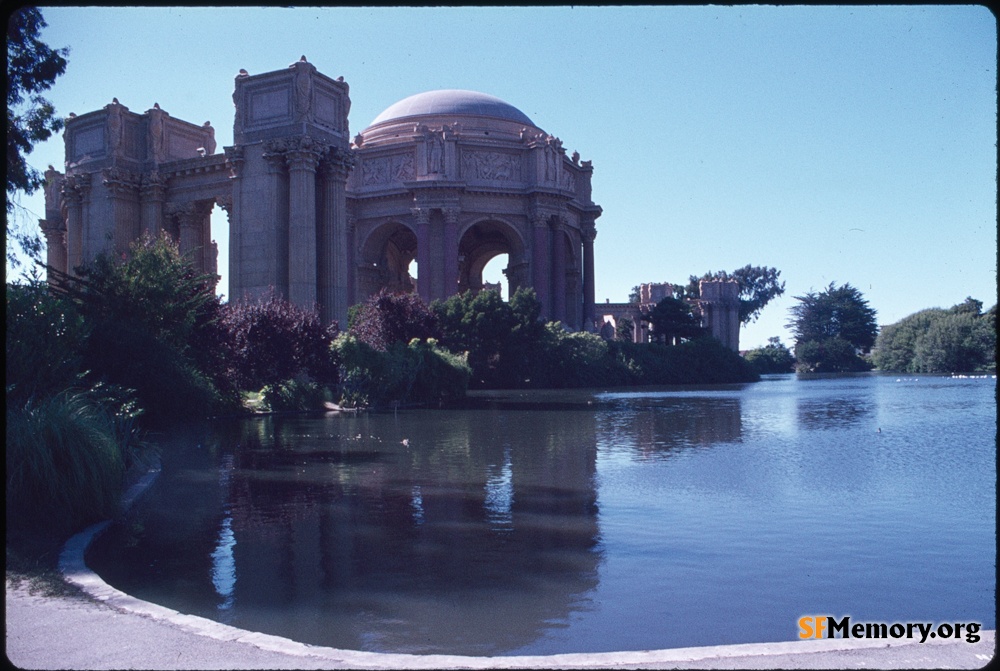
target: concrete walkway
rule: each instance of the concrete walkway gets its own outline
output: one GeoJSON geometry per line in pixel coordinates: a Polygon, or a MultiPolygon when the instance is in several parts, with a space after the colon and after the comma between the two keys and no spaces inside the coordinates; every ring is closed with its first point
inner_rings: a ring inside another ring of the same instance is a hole
{"type": "MultiPolygon", "coordinates": [[[[983,668],[995,654],[995,631],[983,631],[980,642],[930,640],[926,644],[908,640],[878,641],[832,639],[644,651],[568,654],[545,656],[476,657],[374,653],[313,646],[274,636],[243,630],[139,600],[108,585],[84,563],[84,550],[109,523],[103,522],[76,535],[65,545],[59,567],[68,582],[81,588],[87,597],[43,596],[6,581],[6,657],[14,666],[26,669],[653,669],[754,669],[809,668],[822,669],[983,668]]],[[[156,477],[154,470],[125,495],[126,508],[156,477]]]]}

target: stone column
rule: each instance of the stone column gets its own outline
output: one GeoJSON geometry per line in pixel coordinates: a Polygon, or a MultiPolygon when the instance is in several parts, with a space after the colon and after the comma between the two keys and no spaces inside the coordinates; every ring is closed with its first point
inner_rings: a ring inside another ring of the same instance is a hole
{"type": "Polygon", "coordinates": [[[458,292],[459,273],[458,264],[459,249],[458,232],[458,221],[460,213],[460,208],[444,208],[443,212],[445,221],[444,234],[444,252],[445,256],[444,273],[445,287],[444,285],[444,300],[458,292]]]}
{"type": "Polygon", "coordinates": [[[185,203],[174,206],[173,212],[177,219],[178,223],[179,236],[178,247],[180,254],[188,258],[197,271],[205,271],[204,264],[202,233],[203,223],[201,214],[196,207],[195,203],[185,203]]]}
{"type": "MultiPolygon", "coordinates": [[[[355,235],[357,219],[349,213],[346,218],[346,243],[348,264],[347,289],[347,302],[348,308],[358,301],[358,288],[359,284],[358,275],[358,260],[355,253],[355,235]]],[[[347,327],[347,321],[340,325],[344,331],[347,327]]]]}
{"type": "Polygon", "coordinates": [[[551,319],[561,321],[565,324],[567,323],[566,308],[566,264],[565,219],[560,216],[555,219],[553,223],[552,239],[553,249],[553,313],[551,319]]]}
{"type": "MultiPolygon", "coordinates": [[[[62,221],[39,219],[39,225],[46,239],[47,253],[47,265],[61,273],[68,273],[66,241],[66,231],[62,221]]],[[[48,277],[50,284],[59,284],[58,278],[48,277]]]]}
{"type": "Polygon", "coordinates": [[[423,300],[428,303],[431,301],[431,266],[430,231],[430,209],[425,207],[415,207],[410,209],[416,225],[418,276],[418,293],[423,300]]]}
{"type": "Polygon", "coordinates": [[[249,251],[256,246],[263,254],[263,258],[255,259],[268,283],[281,296],[289,300],[289,232],[288,227],[289,203],[289,186],[286,179],[286,165],[285,154],[289,147],[289,142],[283,138],[265,142],[263,157],[266,168],[266,193],[260,194],[258,206],[264,216],[263,223],[263,239],[258,245],[251,240],[246,241],[245,250],[249,251]]]}
{"type": "Polygon", "coordinates": [[[584,269],[584,321],[583,328],[587,331],[593,331],[596,317],[595,308],[595,283],[594,250],[593,244],[596,237],[596,228],[593,222],[584,222],[581,228],[581,236],[583,243],[584,269]]]}
{"type": "Polygon", "coordinates": [[[163,228],[163,210],[166,197],[166,181],[156,171],[143,175],[140,190],[140,198],[141,206],[140,210],[141,226],[141,232],[151,237],[157,237],[163,228]]]}
{"type": "Polygon", "coordinates": [[[242,298],[244,291],[241,280],[242,246],[241,236],[243,232],[240,226],[240,212],[241,192],[240,183],[242,168],[245,161],[244,149],[240,146],[224,147],[227,165],[230,171],[231,192],[232,197],[228,207],[222,205],[226,210],[228,215],[229,245],[229,280],[228,295],[230,301],[236,301],[242,298]]]}
{"type": "Polygon", "coordinates": [[[541,315],[546,318],[551,318],[552,312],[550,299],[549,282],[551,274],[550,261],[550,239],[549,218],[541,214],[536,214],[532,216],[533,232],[532,259],[532,281],[536,294],[541,306],[541,315]]]}
{"type": "Polygon", "coordinates": [[[336,319],[342,329],[346,329],[349,304],[349,279],[350,263],[348,225],[346,207],[346,182],[350,165],[350,155],[345,151],[331,146],[325,153],[320,165],[320,200],[322,204],[317,223],[318,256],[317,261],[317,280],[318,300],[321,319],[326,324],[336,319]]]}
{"type": "Polygon", "coordinates": [[[75,274],[74,270],[84,262],[83,245],[85,218],[85,206],[89,201],[90,175],[68,175],[65,180],[62,191],[66,207],[66,230],[67,266],[70,274],[75,274]]]}
{"type": "Polygon", "coordinates": [[[288,298],[291,303],[307,310],[314,309],[317,303],[317,258],[316,171],[319,159],[319,154],[309,136],[304,136],[286,154],[289,176],[288,261],[288,298]]]}
{"type": "Polygon", "coordinates": [[[112,225],[113,236],[112,249],[117,253],[125,253],[139,236],[140,229],[138,201],[140,182],[139,176],[118,168],[111,168],[103,171],[102,176],[102,183],[106,187],[110,203],[113,220],[112,225]]]}

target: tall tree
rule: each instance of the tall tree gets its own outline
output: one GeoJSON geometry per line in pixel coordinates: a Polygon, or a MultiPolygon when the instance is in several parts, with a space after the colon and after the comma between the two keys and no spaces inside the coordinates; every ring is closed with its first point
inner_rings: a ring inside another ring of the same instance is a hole
{"type": "Polygon", "coordinates": [[[825,290],[818,293],[812,292],[794,298],[800,302],[791,308],[792,318],[788,324],[797,342],[818,341],[836,337],[845,340],[857,349],[866,351],[874,345],[878,330],[875,310],[871,308],[859,290],[847,283],[837,288],[832,281],[825,290]]]}
{"type": "Polygon", "coordinates": [[[795,356],[798,370],[805,372],[857,371],[870,369],[871,365],[857,354],[858,350],[867,352],[875,342],[878,331],[876,311],[869,306],[860,291],[848,284],[837,287],[832,282],[824,291],[795,297],[799,303],[790,309],[793,318],[787,323],[796,339],[795,356]]]}
{"type": "Polygon", "coordinates": [[[8,22],[7,109],[7,226],[8,258],[16,265],[16,260],[9,245],[13,237],[28,256],[35,256],[41,250],[41,241],[37,232],[12,225],[12,215],[14,211],[14,197],[18,191],[30,194],[45,183],[42,175],[28,164],[25,157],[30,154],[36,144],[44,141],[63,127],[62,119],[56,117],[53,105],[39,94],[51,87],[57,77],[66,71],[68,48],[52,49],[39,39],[40,30],[47,25],[38,8],[26,7],[13,12],[8,22]]]}
{"type": "Polygon", "coordinates": [[[652,331],[652,336],[655,341],[664,343],[668,345],[677,344],[682,340],[697,338],[705,333],[698,320],[693,314],[691,305],[686,302],[675,298],[668,297],[663,299],[647,314],[641,318],[651,323],[652,331]]]}
{"type": "Polygon", "coordinates": [[[753,266],[749,264],[730,273],[725,271],[709,272],[700,277],[690,275],[688,285],[679,292],[675,286],[675,296],[679,298],[700,298],[699,284],[700,280],[736,280],[740,289],[739,295],[740,301],[739,318],[742,325],[756,321],[764,307],[772,300],[784,293],[785,282],[779,281],[780,271],[773,267],[753,266]]]}

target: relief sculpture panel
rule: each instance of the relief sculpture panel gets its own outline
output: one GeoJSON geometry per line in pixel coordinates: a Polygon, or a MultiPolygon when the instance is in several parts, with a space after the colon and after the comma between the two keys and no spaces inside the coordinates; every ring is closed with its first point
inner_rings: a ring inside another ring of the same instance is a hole
{"type": "Polygon", "coordinates": [[[462,174],[467,179],[498,181],[521,181],[520,157],[508,153],[485,151],[465,151],[462,156],[462,174]]]}
{"type": "Polygon", "coordinates": [[[412,181],[415,177],[414,159],[412,153],[369,158],[363,162],[362,173],[362,184],[366,186],[388,184],[393,182],[412,181]]]}

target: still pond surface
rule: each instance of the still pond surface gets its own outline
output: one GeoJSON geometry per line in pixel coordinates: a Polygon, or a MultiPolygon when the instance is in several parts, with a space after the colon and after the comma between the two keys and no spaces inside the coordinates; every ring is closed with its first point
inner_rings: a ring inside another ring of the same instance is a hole
{"type": "Polygon", "coordinates": [[[471,408],[242,420],[175,437],[164,449],[164,473],[123,524],[114,527],[89,551],[88,561],[108,582],[138,597],[186,612],[312,644],[376,651],[481,655],[630,650],[796,639],[801,615],[851,615],[854,621],[976,622],[995,629],[996,491],[996,379],[870,375],[838,377],[774,376],[756,384],[679,390],[511,393],[471,408]]]}

